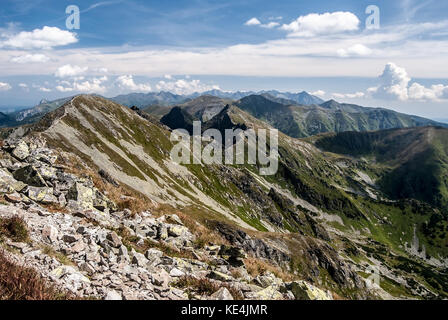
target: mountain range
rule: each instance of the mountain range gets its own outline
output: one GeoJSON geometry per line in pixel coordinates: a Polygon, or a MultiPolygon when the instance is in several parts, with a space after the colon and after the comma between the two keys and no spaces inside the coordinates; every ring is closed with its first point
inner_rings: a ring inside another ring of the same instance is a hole
{"type": "MultiPolygon", "coordinates": [[[[448,268],[447,173],[448,128],[424,125],[424,120],[379,109],[368,109],[357,106],[340,104],[333,101],[308,108],[326,115],[342,114],[382,115],[368,124],[384,127],[397,124],[404,126],[421,125],[408,128],[399,128],[376,131],[322,133],[300,140],[284,133],[279,134],[279,170],[272,176],[260,176],[261,163],[240,165],[219,164],[211,165],[177,164],[171,158],[170,153],[175,144],[170,138],[172,129],[188,128],[194,120],[201,121],[204,128],[227,129],[271,129],[276,127],[283,132],[294,129],[294,122],[288,117],[300,107],[280,103],[280,99],[264,94],[245,97],[239,100],[206,96],[167,109],[161,121],[137,108],[129,108],[107,99],[93,95],[83,95],[70,98],[58,108],[46,114],[39,121],[14,129],[2,129],[5,146],[17,156],[23,154],[15,150],[26,141],[45,141],[48,148],[62,153],[65,159],[58,168],[74,168],[82,174],[102,175],[92,180],[98,190],[114,198],[123,209],[136,210],[135,202],[144,201],[144,207],[161,212],[179,212],[193,221],[189,226],[201,226],[206,234],[217,233],[232,245],[242,248],[249,255],[319,287],[347,299],[414,299],[448,298],[448,268]],[[377,271],[381,281],[373,287],[368,281],[373,269],[377,271]],[[291,128],[284,125],[279,114],[293,124],[291,128]]],[[[35,175],[24,175],[23,165],[9,165],[14,177],[35,183],[35,175]]],[[[208,245],[199,243],[191,250],[200,250],[208,245]]],[[[98,217],[108,219],[107,213],[101,213],[98,217]]],[[[53,193],[61,188],[55,183],[53,193]]],[[[180,255],[171,248],[170,255],[180,255]]],[[[105,208],[101,202],[97,207],[105,208]]]]}

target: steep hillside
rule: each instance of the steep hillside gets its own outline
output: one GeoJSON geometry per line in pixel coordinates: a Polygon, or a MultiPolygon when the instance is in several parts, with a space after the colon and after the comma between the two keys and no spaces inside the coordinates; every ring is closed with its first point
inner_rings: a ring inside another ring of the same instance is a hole
{"type": "MultiPolygon", "coordinates": [[[[107,190],[102,190],[102,183],[97,186],[104,194],[117,195],[118,184],[125,196],[116,198],[119,203],[131,206],[136,200],[126,201],[127,197],[148,199],[144,206],[166,212],[178,211],[199,223],[210,232],[215,232],[253,257],[275,265],[300,278],[347,298],[389,297],[404,298],[426,298],[447,297],[448,293],[446,272],[448,251],[440,232],[445,225],[437,208],[416,200],[390,201],[374,182],[381,178],[381,172],[376,165],[347,156],[324,153],[308,142],[295,139],[283,134],[279,134],[279,171],[273,176],[260,176],[260,163],[253,165],[213,165],[175,164],[169,156],[175,142],[170,141],[170,130],[138,112],[96,96],[77,96],[32,126],[15,130],[6,141],[9,150],[22,145],[19,139],[44,139],[50,148],[78,156],[82,164],[67,163],[67,167],[80,168],[86,166],[106,177],[110,184],[107,190]],[[369,277],[372,267],[381,275],[381,284],[373,286],[362,279],[369,277]],[[431,239],[431,230],[436,230],[442,238],[431,239]]],[[[228,106],[211,119],[203,122],[203,128],[273,129],[270,125],[235,106],[228,106]]],[[[23,177],[23,172],[19,171],[14,177],[23,177]]],[[[18,170],[16,166],[11,165],[11,170],[18,170]]],[[[288,108],[282,104],[278,108],[288,108]]]]}
{"type": "Polygon", "coordinates": [[[448,129],[436,127],[415,128],[362,133],[348,132],[326,136],[317,139],[316,145],[331,152],[347,154],[358,157],[365,157],[385,166],[383,175],[379,182],[384,192],[394,199],[412,198],[424,201],[438,207],[447,214],[448,198],[448,129]]]}

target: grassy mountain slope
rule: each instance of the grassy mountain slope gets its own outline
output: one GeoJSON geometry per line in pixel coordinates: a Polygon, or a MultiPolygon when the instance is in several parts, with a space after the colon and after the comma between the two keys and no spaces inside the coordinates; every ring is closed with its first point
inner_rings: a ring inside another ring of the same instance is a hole
{"type": "MultiPolygon", "coordinates": [[[[447,247],[442,247],[444,222],[435,207],[416,201],[391,202],[375,185],[374,181],[381,177],[382,172],[377,165],[351,157],[323,152],[308,142],[279,134],[279,170],[275,176],[260,176],[259,165],[179,165],[170,160],[170,152],[174,144],[170,139],[170,131],[160,124],[146,119],[128,108],[96,96],[77,96],[27,129],[29,133],[45,137],[51,146],[75,154],[96,170],[103,169],[122,185],[162,206],[177,207],[198,221],[207,225],[212,222],[231,224],[233,228],[243,230],[256,239],[262,239],[264,244],[245,243],[256,253],[282,263],[293,272],[345,297],[366,297],[370,295],[360,279],[367,276],[370,265],[380,269],[382,284],[378,292],[384,296],[433,298],[448,296],[447,279],[444,268],[448,254],[447,247]],[[419,248],[412,248],[416,236],[425,247],[425,256],[419,256],[419,248]],[[430,238],[433,230],[439,235],[437,239],[430,238]],[[279,252],[284,252],[289,258],[284,260],[279,252]]],[[[229,106],[211,119],[203,123],[204,127],[223,129],[236,127],[270,129],[270,125],[235,106],[229,106]]]]}
{"type": "Polygon", "coordinates": [[[385,192],[391,197],[395,199],[412,198],[427,202],[445,211],[448,204],[448,129],[439,127],[422,127],[416,128],[359,133],[353,132],[346,132],[334,135],[325,136],[317,140],[317,145],[329,151],[346,154],[358,157],[367,157],[372,159],[376,162],[385,165],[384,173],[379,182],[385,192]]]}
{"type": "Polygon", "coordinates": [[[318,106],[301,106],[284,104],[273,101],[265,97],[253,95],[242,99],[235,103],[239,108],[262,120],[267,122],[289,136],[298,138],[307,137],[321,133],[330,132],[359,131],[365,131],[433,125],[447,126],[434,121],[414,116],[398,113],[391,110],[376,108],[366,108],[355,105],[345,104],[341,104],[333,100],[324,103],[318,106]]]}

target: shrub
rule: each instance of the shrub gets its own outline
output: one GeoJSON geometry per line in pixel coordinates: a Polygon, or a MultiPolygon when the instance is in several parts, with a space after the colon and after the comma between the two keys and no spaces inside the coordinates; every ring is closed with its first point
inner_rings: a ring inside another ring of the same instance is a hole
{"type": "Polygon", "coordinates": [[[9,261],[6,257],[4,252],[0,250],[0,300],[73,300],[75,297],[67,293],[62,292],[58,290],[52,285],[48,285],[44,279],[33,269],[20,266],[9,261]]]}
{"type": "Polygon", "coordinates": [[[9,238],[15,242],[29,242],[29,233],[26,224],[22,217],[14,216],[10,218],[0,218],[0,235],[4,235],[9,238]]]}

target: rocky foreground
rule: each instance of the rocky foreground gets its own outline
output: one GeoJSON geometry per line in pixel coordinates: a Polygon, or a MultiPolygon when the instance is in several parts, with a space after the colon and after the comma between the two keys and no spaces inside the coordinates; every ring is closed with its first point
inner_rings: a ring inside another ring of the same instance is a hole
{"type": "Polygon", "coordinates": [[[104,193],[97,189],[91,179],[73,174],[69,167],[58,161],[60,155],[57,151],[47,148],[44,140],[29,137],[18,141],[10,140],[3,145],[0,154],[0,192],[4,198],[0,205],[0,222],[16,217],[22,218],[29,233],[25,241],[16,241],[0,233],[0,248],[11,262],[33,268],[46,280],[61,290],[72,293],[79,298],[88,298],[114,300],[136,300],[213,299],[229,300],[236,299],[276,300],[285,299],[332,299],[332,294],[300,280],[286,282],[270,272],[250,274],[245,264],[247,255],[244,250],[224,243],[207,243],[200,245],[197,237],[176,214],[156,215],[149,208],[142,212],[134,212],[125,208],[121,208],[104,193]]]}

